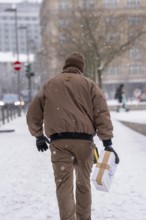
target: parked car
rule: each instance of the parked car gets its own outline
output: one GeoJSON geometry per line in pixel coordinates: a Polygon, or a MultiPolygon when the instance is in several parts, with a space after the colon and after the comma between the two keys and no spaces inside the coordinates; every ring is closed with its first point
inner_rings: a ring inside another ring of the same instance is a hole
{"type": "Polygon", "coordinates": [[[5,107],[10,106],[14,107],[12,106],[18,106],[16,107],[22,106],[26,105],[25,104],[23,100],[21,99],[20,101],[18,95],[16,94],[10,93],[8,94],[4,94],[3,96],[1,101],[0,99],[0,106],[4,106],[5,107]]]}
{"type": "Polygon", "coordinates": [[[140,97],[140,102],[146,102],[146,93],[142,93],[140,97]]]}

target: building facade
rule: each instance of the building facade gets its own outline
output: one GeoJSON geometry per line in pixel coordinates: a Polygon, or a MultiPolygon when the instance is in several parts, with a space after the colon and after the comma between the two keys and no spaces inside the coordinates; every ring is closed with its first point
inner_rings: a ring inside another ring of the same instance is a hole
{"type": "Polygon", "coordinates": [[[22,27],[26,27],[27,29],[27,35],[30,53],[35,53],[39,47],[40,45],[40,22],[39,17],[40,7],[40,3],[31,3],[27,1],[23,1],[21,2],[16,4],[4,3],[0,3],[0,52],[11,52],[15,53],[16,51],[16,40],[15,19],[15,15],[13,11],[7,11],[10,9],[16,8],[17,10],[17,19],[18,33],[19,53],[24,54],[26,54],[27,50],[26,31],[26,29],[22,29],[22,27]]]}
{"type": "MultiPolygon", "coordinates": [[[[62,26],[65,25],[65,17],[61,20],[59,15],[63,15],[67,16],[71,11],[73,7],[78,7],[79,6],[86,9],[93,10],[98,13],[99,8],[101,10],[106,19],[117,17],[118,15],[122,17],[126,20],[127,36],[130,37],[136,36],[138,28],[144,23],[141,23],[145,20],[146,14],[146,0],[102,0],[98,1],[92,0],[69,1],[65,0],[60,1],[58,0],[44,0],[42,4],[40,16],[41,22],[41,28],[42,46],[44,49],[44,53],[47,54],[44,58],[44,60],[46,67],[45,68],[50,77],[56,72],[56,68],[60,67],[59,64],[59,58],[56,56],[58,52],[57,49],[57,40],[58,38],[61,44],[63,39],[59,39],[60,35],[59,30],[57,29],[59,22],[62,26]],[[47,39],[49,39],[49,36],[53,36],[54,44],[50,44],[47,39]],[[54,55],[53,58],[55,59],[50,58],[50,55],[54,55]],[[136,31],[131,31],[131,27],[136,31]]],[[[144,33],[139,39],[122,54],[114,59],[107,67],[103,72],[103,77],[102,79],[105,92],[109,98],[114,98],[114,93],[116,88],[119,84],[124,83],[129,97],[134,97],[135,91],[139,89],[142,93],[146,93],[146,69],[145,58],[146,54],[145,35],[144,33]]],[[[115,36],[107,36],[108,40],[112,38],[113,40],[115,36]]],[[[105,20],[105,26],[106,25],[107,20],[105,20]]]]}
{"type": "Polygon", "coordinates": [[[39,16],[41,4],[36,2],[34,3],[24,0],[19,3],[15,4],[7,3],[0,3],[0,97],[5,93],[17,93],[18,82],[17,81],[17,75],[20,74],[20,87],[21,91],[28,90],[28,80],[26,76],[26,64],[29,60],[32,66],[32,71],[35,72],[35,76],[32,81],[32,89],[41,82],[38,79],[36,67],[35,58],[34,58],[38,50],[40,50],[40,16],[39,16]],[[22,64],[22,68],[20,72],[15,72],[14,70],[13,63],[18,59],[17,54],[16,33],[15,20],[16,22],[15,15],[15,11],[9,11],[12,9],[17,9],[17,22],[18,44],[19,60],[22,64]]]}

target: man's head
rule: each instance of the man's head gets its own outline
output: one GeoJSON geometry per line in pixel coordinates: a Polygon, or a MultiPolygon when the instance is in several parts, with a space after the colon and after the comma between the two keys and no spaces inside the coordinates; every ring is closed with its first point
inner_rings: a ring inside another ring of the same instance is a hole
{"type": "Polygon", "coordinates": [[[65,69],[69,67],[74,67],[78,68],[82,73],[84,70],[84,64],[85,66],[84,56],[81,54],[76,52],[70,55],[66,58],[65,63],[63,67],[63,69],[65,69]]]}
{"type": "Polygon", "coordinates": [[[123,88],[124,86],[124,84],[120,84],[120,88],[123,88]]]}

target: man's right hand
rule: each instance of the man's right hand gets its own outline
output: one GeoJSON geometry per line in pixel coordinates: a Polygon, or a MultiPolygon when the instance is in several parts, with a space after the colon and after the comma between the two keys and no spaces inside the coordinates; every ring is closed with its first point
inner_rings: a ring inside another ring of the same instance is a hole
{"type": "Polygon", "coordinates": [[[38,150],[38,151],[42,151],[42,152],[47,150],[48,148],[47,142],[49,144],[50,143],[47,137],[43,135],[42,135],[38,137],[36,137],[36,146],[38,150]]]}
{"type": "Polygon", "coordinates": [[[115,162],[117,165],[120,161],[119,157],[115,150],[114,150],[112,146],[106,146],[105,149],[105,151],[109,151],[114,153],[115,157],[115,162]]]}

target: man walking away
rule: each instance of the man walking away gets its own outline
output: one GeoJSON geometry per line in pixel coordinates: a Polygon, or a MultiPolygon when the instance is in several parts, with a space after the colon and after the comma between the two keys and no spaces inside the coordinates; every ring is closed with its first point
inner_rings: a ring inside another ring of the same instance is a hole
{"type": "Polygon", "coordinates": [[[119,159],[117,154],[112,147],[113,128],[107,104],[101,91],[95,83],[82,75],[84,71],[84,57],[78,53],[74,53],[66,58],[62,72],[51,79],[44,85],[42,89],[33,100],[27,112],[27,123],[31,134],[36,137],[36,145],[39,151],[44,151],[49,148],[46,143],[49,137],[50,141],[51,159],[53,165],[55,182],[56,184],[56,191],[61,220],[91,220],[91,196],[90,175],[94,159],[94,148],[93,137],[97,134],[106,150],[114,152],[116,157],[116,163],[118,163],[119,159]],[[74,196],[73,175],[73,170],[75,170],[76,180],[75,194],[74,196]]]}

